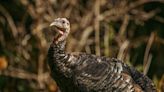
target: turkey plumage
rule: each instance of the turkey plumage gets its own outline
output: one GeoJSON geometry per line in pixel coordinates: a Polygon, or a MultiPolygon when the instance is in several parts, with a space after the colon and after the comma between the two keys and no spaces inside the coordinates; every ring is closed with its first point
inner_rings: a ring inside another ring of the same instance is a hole
{"type": "Polygon", "coordinates": [[[83,53],[79,53],[73,54],[75,53],[69,53],[65,52],[65,49],[66,39],[69,33],[70,29],[70,25],[69,21],[65,18],[57,18],[50,24],[51,30],[57,31],[59,34],[58,36],[54,38],[54,40],[50,46],[48,53],[48,63],[50,67],[51,71],[51,74],[53,78],[56,82],[62,92],[156,92],[155,86],[154,85],[152,81],[146,76],[145,76],[132,67],[129,66],[119,60],[114,58],[110,58],[102,56],[98,56],[90,54],[83,53]]]}

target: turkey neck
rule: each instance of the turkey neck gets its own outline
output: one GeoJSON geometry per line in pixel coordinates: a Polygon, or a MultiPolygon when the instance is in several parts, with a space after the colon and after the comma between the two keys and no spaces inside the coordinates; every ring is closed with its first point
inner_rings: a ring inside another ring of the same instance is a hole
{"type": "Polygon", "coordinates": [[[67,30],[66,28],[63,34],[59,34],[58,36],[54,38],[53,43],[51,45],[51,47],[50,47],[53,52],[52,54],[56,56],[54,58],[58,59],[59,57],[59,59],[63,57],[64,59],[63,55],[64,57],[66,55],[65,51],[66,39],[68,37],[69,31],[71,29],[68,28],[67,30]]]}
{"type": "Polygon", "coordinates": [[[60,34],[56,37],[54,39],[49,49],[49,50],[48,54],[50,59],[49,62],[49,63],[53,63],[54,64],[56,68],[63,68],[60,66],[62,65],[60,64],[65,65],[66,61],[69,59],[69,55],[65,52],[66,39],[68,36],[70,28],[65,29],[63,32],[65,33],[61,34],[60,34]]]}
{"type": "Polygon", "coordinates": [[[65,51],[65,47],[66,41],[64,40],[65,41],[61,41],[57,43],[52,43],[49,49],[49,50],[48,54],[50,58],[49,62],[52,63],[54,64],[52,65],[54,65],[58,68],[63,68],[60,66],[61,64],[65,66],[65,65],[67,62],[69,58],[69,53],[68,55],[65,51]]]}
{"type": "Polygon", "coordinates": [[[65,47],[65,43],[67,42],[63,41],[61,42],[55,43],[53,42],[50,46],[49,50],[48,51],[48,62],[50,66],[50,68],[52,68],[56,67],[57,69],[58,64],[62,63],[61,62],[61,58],[62,59],[64,55],[65,57],[65,50],[64,52],[65,47]]]}
{"type": "Polygon", "coordinates": [[[54,40],[52,44],[51,43],[51,48],[53,48],[54,54],[58,55],[57,56],[61,54],[65,54],[65,51],[66,39],[68,35],[68,33],[64,33],[63,35],[61,34],[54,38],[54,40]]]}
{"type": "Polygon", "coordinates": [[[57,55],[54,57],[58,57],[62,55],[59,54],[65,54],[65,47],[66,41],[64,41],[66,40],[55,43],[53,42],[50,47],[52,49],[53,53],[53,54],[57,55]]]}

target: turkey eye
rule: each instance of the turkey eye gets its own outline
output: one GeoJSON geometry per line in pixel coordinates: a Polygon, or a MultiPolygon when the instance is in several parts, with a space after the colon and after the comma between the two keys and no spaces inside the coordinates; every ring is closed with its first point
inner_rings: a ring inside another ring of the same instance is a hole
{"type": "Polygon", "coordinates": [[[66,21],[62,21],[63,25],[65,22],[66,21]]]}

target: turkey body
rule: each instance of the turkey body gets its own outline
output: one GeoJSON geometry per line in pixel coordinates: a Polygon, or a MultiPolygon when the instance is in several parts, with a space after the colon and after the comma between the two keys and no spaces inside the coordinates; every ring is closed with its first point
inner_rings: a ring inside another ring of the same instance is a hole
{"type": "Polygon", "coordinates": [[[140,73],[136,70],[134,68],[130,67],[124,63],[117,59],[113,58],[103,57],[90,54],[81,53],[75,54],[70,54],[65,52],[65,41],[62,41],[57,44],[53,43],[51,45],[48,52],[48,63],[50,67],[52,76],[57,83],[60,88],[61,92],[156,92],[155,86],[149,78],[140,73]]]}

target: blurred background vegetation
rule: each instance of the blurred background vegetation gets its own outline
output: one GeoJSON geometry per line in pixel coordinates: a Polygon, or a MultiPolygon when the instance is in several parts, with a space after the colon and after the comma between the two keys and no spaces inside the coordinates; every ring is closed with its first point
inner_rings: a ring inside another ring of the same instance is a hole
{"type": "Polygon", "coordinates": [[[68,39],[66,51],[71,52],[83,52],[90,53],[98,55],[104,55],[110,57],[115,57],[122,60],[147,75],[153,80],[157,87],[159,92],[164,92],[164,0],[1,0],[0,3],[0,92],[57,92],[58,87],[56,85],[49,75],[49,71],[46,60],[47,51],[51,42],[53,38],[53,33],[49,29],[49,25],[55,18],[60,17],[65,17],[69,19],[71,23],[71,32],[68,39]]]}

